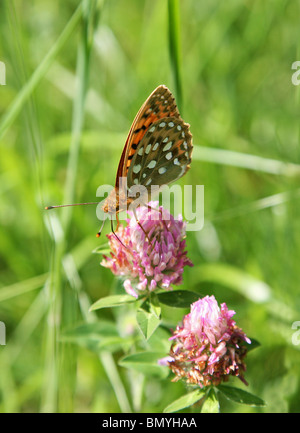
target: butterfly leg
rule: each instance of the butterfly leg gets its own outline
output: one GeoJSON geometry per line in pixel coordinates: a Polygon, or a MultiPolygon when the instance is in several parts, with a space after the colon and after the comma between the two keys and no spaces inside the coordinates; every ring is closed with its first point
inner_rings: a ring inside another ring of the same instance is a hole
{"type": "Polygon", "coordinates": [[[154,210],[161,213],[162,216],[162,210],[160,208],[156,208],[151,206],[148,204],[144,204],[144,206],[148,208],[149,211],[149,209],[154,210]]]}
{"type": "MultiPolygon", "coordinates": [[[[115,232],[113,228],[113,220],[111,217],[111,230],[114,235],[123,246],[126,249],[128,249],[120,239],[115,232]]],[[[117,228],[119,225],[119,219],[118,221],[118,225],[117,228]]]]}
{"type": "Polygon", "coordinates": [[[103,221],[100,229],[96,235],[96,237],[98,237],[99,238],[101,234],[103,227],[104,227],[105,219],[103,221]]]}
{"type": "Polygon", "coordinates": [[[118,213],[116,213],[116,217],[117,223],[116,232],[118,230],[120,223],[118,215],[118,213]]]}
{"type": "Polygon", "coordinates": [[[133,210],[134,216],[138,224],[144,233],[150,244],[151,244],[151,241],[148,235],[143,227],[140,222],[137,216],[136,212],[136,208],[134,206],[133,210]]]}
{"type": "Polygon", "coordinates": [[[166,222],[163,218],[163,216],[162,209],[153,207],[148,204],[147,205],[146,203],[142,205],[148,208],[148,210],[152,209],[150,210],[156,210],[154,211],[160,212],[161,216],[161,220],[163,224],[164,225],[166,230],[168,230],[168,227],[166,222]]]}

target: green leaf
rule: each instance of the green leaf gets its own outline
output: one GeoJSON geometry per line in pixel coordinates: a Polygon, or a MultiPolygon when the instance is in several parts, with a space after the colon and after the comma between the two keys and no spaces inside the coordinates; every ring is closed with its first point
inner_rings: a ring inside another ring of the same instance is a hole
{"type": "Polygon", "coordinates": [[[220,411],[220,407],[218,398],[213,388],[211,388],[208,392],[203,404],[201,408],[201,413],[219,413],[220,411]]]}
{"type": "Polygon", "coordinates": [[[128,303],[132,303],[136,302],[136,300],[133,296],[129,295],[114,295],[102,298],[97,301],[90,307],[89,311],[93,311],[98,309],[121,306],[128,303]]]}
{"type": "Polygon", "coordinates": [[[166,356],[166,352],[142,352],[126,356],[119,361],[119,365],[131,369],[133,369],[146,375],[147,376],[152,376],[160,378],[166,378],[170,372],[165,367],[158,364],[158,360],[166,356]]]}
{"type": "Polygon", "coordinates": [[[249,337],[251,341],[251,344],[249,344],[245,341],[242,341],[240,344],[243,346],[247,347],[248,352],[255,349],[261,345],[257,340],[250,337],[249,337]]]}
{"type": "Polygon", "coordinates": [[[143,307],[145,303],[144,303],[141,308],[138,309],[136,317],[138,325],[140,329],[146,340],[148,340],[159,325],[161,321],[159,316],[158,318],[156,314],[151,311],[146,311],[148,310],[143,308],[143,307]]]}
{"type": "Polygon", "coordinates": [[[176,412],[183,409],[191,406],[202,398],[203,398],[205,394],[205,390],[203,389],[198,389],[181,397],[170,404],[165,408],[163,412],[165,413],[169,413],[176,412]]]}
{"type": "Polygon", "coordinates": [[[162,303],[169,306],[176,308],[189,308],[191,304],[199,300],[199,294],[195,292],[184,290],[177,290],[173,291],[165,292],[157,294],[158,300],[162,303]]]}
{"type": "Polygon", "coordinates": [[[106,244],[103,244],[94,249],[93,249],[92,253],[95,254],[105,255],[110,253],[111,249],[109,248],[108,243],[104,243],[106,244]]]}
{"type": "Polygon", "coordinates": [[[81,324],[73,328],[65,330],[61,336],[66,340],[71,341],[80,338],[92,337],[98,340],[104,336],[108,335],[113,336],[119,335],[117,331],[116,326],[113,322],[107,321],[102,320],[94,323],[87,323],[81,324]]]}
{"type": "Polygon", "coordinates": [[[252,406],[264,406],[266,405],[264,401],[258,397],[250,393],[245,391],[238,388],[228,386],[220,385],[216,389],[221,392],[228,399],[241,404],[244,404],[252,406]]]}
{"type": "Polygon", "coordinates": [[[158,318],[160,319],[161,313],[161,307],[157,296],[155,293],[151,293],[150,296],[150,298],[143,303],[142,306],[145,310],[153,314],[158,318]],[[145,309],[144,307],[145,305],[145,309]]]}
{"type": "Polygon", "coordinates": [[[167,354],[169,352],[170,348],[170,343],[169,339],[171,336],[170,330],[162,326],[164,325],[160,325],[152,335],[147,342],[147,347],[152,351],[163,351],[167,354]]]}
{"type": "Polygon", "coordinates": [[[95,350],[99,352],[103,350],[111,352],[114,352],[122,350],[124,351],[128,351],[134,342],[136,340],[132,337],[129,337],[125,338],[120,336],[116,337],[106,337],[101,340],[95,347],[93,350],[95,350]]]}
{"type": "Polygon", "coordinates": [[[85,323],[63,332],[59,340],[74,343],[87,348],[95,352],[105,349],[106,350],[115,351],[124,348],[124,344],[129,344],[131,339],[125,339],[119,335],[116,326],[113,322],[105,321],[100,321],[96,323],[85,323]]]}

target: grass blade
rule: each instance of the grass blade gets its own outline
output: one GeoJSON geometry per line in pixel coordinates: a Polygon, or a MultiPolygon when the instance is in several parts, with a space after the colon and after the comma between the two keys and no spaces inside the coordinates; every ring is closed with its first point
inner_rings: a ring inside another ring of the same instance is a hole
{"type": "Polygon", "coordinates": [[[300,177],[300,165],[292,163],[271,159],[249,154],[243,153],[222,149],[200,146],[194,145],[193,156],[194,160],[196,160],[237,167],[253,170],[276,175],[282,175],[290,177],[300,177]]]}
{"type": "Polygon", "coordinates": [[[45,273],[23,281],[7,286],[0,288],[0,302],[10,299],[14,297],[19,296],[42,287],[46,280],[48,274],[46,273],[45,273]]]}
{"type": "Polygon", "coordinates": [[[54,45],[51,48],[34,72],[31,77],[18,94],[1,120],[0,125],[0,139],[2,139],[6,132],[16,119],[22,108],[50,67],[56,57],[71,35],[79,22],[82,15],[82,4],[80,3],[73,15],[54,45]]]}

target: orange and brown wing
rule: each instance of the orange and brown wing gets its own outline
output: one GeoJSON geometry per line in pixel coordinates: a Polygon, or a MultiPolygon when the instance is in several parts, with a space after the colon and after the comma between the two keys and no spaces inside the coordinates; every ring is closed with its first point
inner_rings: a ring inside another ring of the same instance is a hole
{"type": "Polygon", "coordinates": [[[173,182],[181,177],[187,172],[190,167],[193,147],[192,142],[192,135],[189,129],[189,124],[185,123],[181,118],[171,117],[167,117],[153,123],[142,139],[132,159],[132,163],[129,167],[127,178],[128,189],[133,185],[143,185],[149,190],[155,185],[157,186],[166,185],[173,182]]]}
{"type": "Polygon", "coordinates": [[[132,160],[140,142],[152,124],[161,119],[168,117],[181,118],[174,97],[168,88],[163,85],[159,85],[152,93],[141,107],[134,120],[127,138],[118,167],[116,179],[116,188],[119,188],[119,177],[126,177],[132,160]]]}

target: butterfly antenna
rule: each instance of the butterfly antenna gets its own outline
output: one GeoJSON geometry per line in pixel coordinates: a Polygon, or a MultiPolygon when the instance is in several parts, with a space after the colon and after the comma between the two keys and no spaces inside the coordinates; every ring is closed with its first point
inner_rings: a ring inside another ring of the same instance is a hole
{"type": "Polygon", "coordinates": [[[81,203],[69,204],[61,205],[47,206],[46,205],[45,210],[50,210],[56,208],[68,207],[75,206],[88,205],[92,205],[99,204],[99,202],[87,202],[85,203],[81,203]]]}

